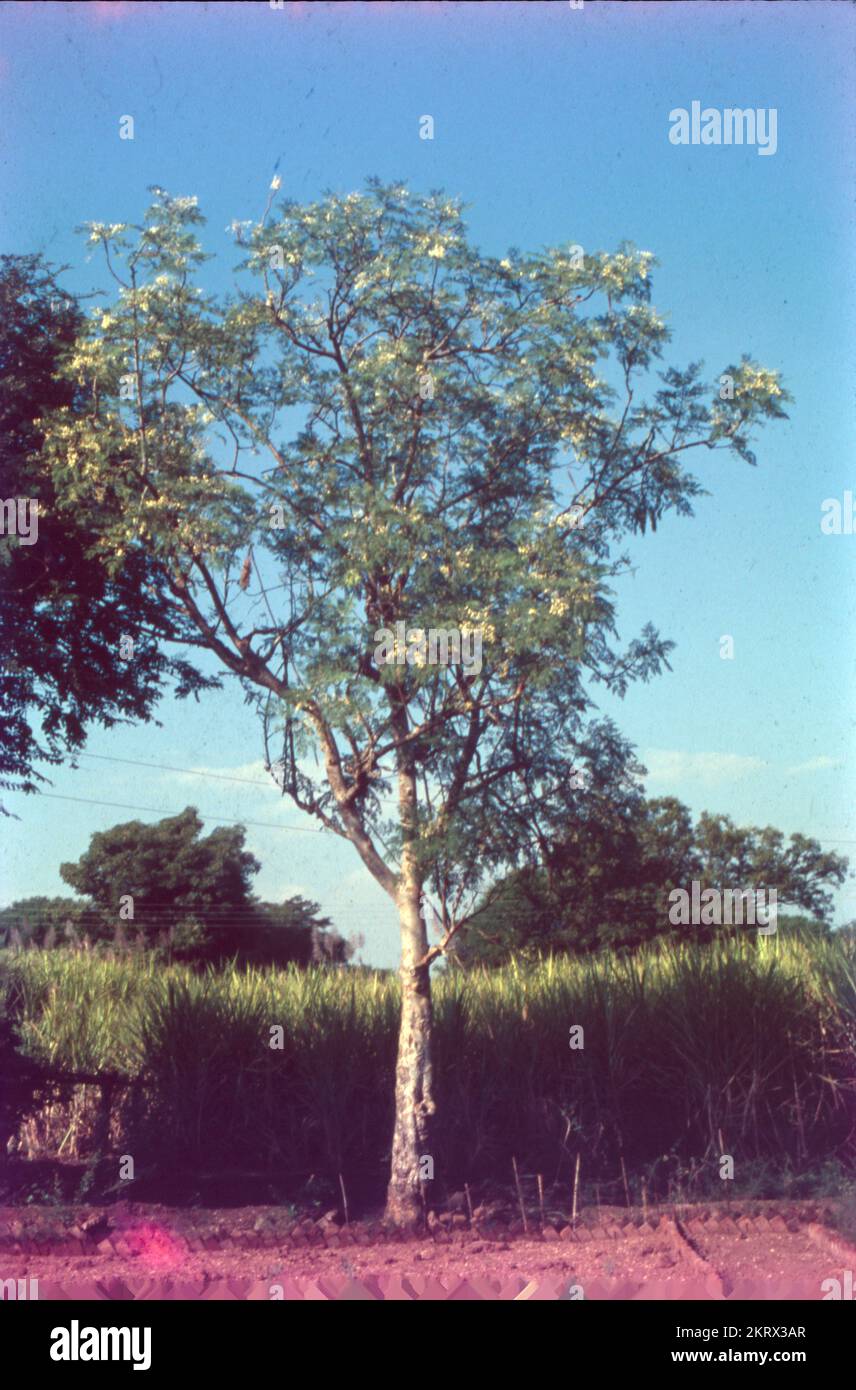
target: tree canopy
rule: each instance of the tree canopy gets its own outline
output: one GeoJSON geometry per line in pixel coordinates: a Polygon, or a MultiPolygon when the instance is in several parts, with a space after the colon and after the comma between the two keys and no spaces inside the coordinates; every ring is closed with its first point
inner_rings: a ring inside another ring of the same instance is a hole
{"type": "Polygon", "coordinates": [[[94,834],[88,849],[77,862],[60,865],[61,877],[81,895],[77,898],[36,896],[18,900],[0,911],[0,946],[16,949],[103,945],[155,950],[165,959],[215,963],[236,959],[241,963],[295,965],[346,963],[360,940],[346,941],[314,902],[296,894],[277,904],[260,900],[251,894],[251,882],[261,865],[244,847],[246,830],[242,826],[224,827],[203,836],[201,819],[193,806],[155,824],[131,821],[94,834]]]}
{"type": "Polygon", "coordinates": [[[134,920],[155,924],[160,916],[173,919],[212,909],[239,911],[249,905],[251,879],[262,866],[244,847],[246,831],[242,826],[221,826],[202,836],[203,823],[195,808],[189,807],[180,814],[152,824],[134,820],[94,834],[89,848],[77,863],[62,863],[60,877],[79,893],[89,898],[103,911],[119,919],[120,898],[132,897],[134,920]]]}
{"type": "Polygon", "coordinates": [[[653,255],[631,249],[580,256],[576,247],[496,259],[469,245],[458,201],[372,182],[368,192],[302,206],[285,201],[276,216],[233,228],[261,290],[220,302],[193,281],[207,257],[196,234],[203,221],[195,201],[158,191],[142,226],[92,224],[89,241],[103,247],[120,289],[114,307],[95,311],[70,367],[90,406],[86,416],[62,407],[51,419],[48,453],[64,508],[86,515],[109,573],[120,574],[141,552],[151,559],[164,608],[183,611],[199,641],[276,711],[289,794],[354,843],[375,876],[392,890],[396,879],[372,831],[399,853],[405,840],[444,903],[507,851],[512,837],[530,836],[534,805],[564,792],[568,758],[588,703],[585,680],[619,691],[661,669],[668,647],[651,627],[618,650],[608,581],[627,566],[612,544],[676,511],[687,513],[702,488],[681,461],[692,446],[733,450],[751,462],[751,427],[784,414],[785,394],[776,376],[746,359],[726,369],[733,390],[708,405],[699,365],[666,370],[649,404],[637,399],[631,384],[655,367],[669,333],[649,302],[653,255]],[[480,630],[485,652],[481,672],[415,661],[378,665],[375,633],[401,621],[411,630],[480,630]],[[424,787],[409,830],[382,812],[386,762],[402,748],[424,787]],[[325,770],[320,787],[311,781],[298,754],[317,743],[325,770]],[[612,382],[596,367],[612,356],[612,382]]]}
{"type": "Polygon", "coordinates": [[[400,909],[402,1010],[388,1214],[395,1220],[421,1215],[420,1155],[431,1152],[432,1081],[429,966],[449,945],[489,873],[537,852],[546,825],[576,805],[574,759],[586,741],[596,687],[620,693],[662,670],[670,647],[651,623],[625,645],[618,638],[612,582],[630,563],[619,547],[672,512],[687,515],[703,487],[686,466],[688,452],[729,450],[751,463],[754,428],[783,416],[787,395],[776,374],[744,356],[706,382],[701,365],[662,366],[669,330],[650,302],[653,255],[623,244],[613,254],[567,245],[528,253],[484,254],[469,241],[460,200],[371,181],[365,191],[303,205],[271,196],[259,221],[232,224],[244,278],[234,294],[216,297],[199,282],[206,259],[197,200],[157,190],[142,224],[91,224],[87,231],[118,285],[114,304],[93,313],[68,365],[87,413],[62,406],[51,414],[43,454],[63,514],[83,517],[94,535],[90,553],[115,577],[143,556],[165,616],[239,679],[263,718],[269,754],[287,796],[348,841],[400,909]],[[429,947],[422,903],[430,892],[443,926],[442,940],[429,947]]]}
{"type": "Polygon", "coordinates": [[[0,265],[0,500],[38,504],[35,538],[25,541],[7,525],[0,537],[0,775],[0,788],[32,792],[45,779],[38,764],[55,764],[84,745],[88,725],[148,719],[165,684],[174,678],[178,696],[215,683],[161,643],[164,637],[180,638],[180,616],[167,614],[162,599],[151,586],[150,560],[139,547],[121,568],[110,573],[90,549],[98,534],[92,520],[73,508],[58,509],[58,492],[42,459],[42,419],[56,409],[82,425],[91,418],[89,397],[76,378],[63,373],[62,366],[78,342],[86,321],[79,304],[58,285],[57,272],[39,256],[4,256],[0,265]],[[133,643],[134,661],[124,656],[123,638],[133,643]]]}
{"type": "MultiPolygon", "coordinates": [[[[693,880],[716,890],[776,890],[779,906],[792,910],[785,923],[827,931],[832,908],[832,890],[845,880],[849,861],[799,833],[788,837],[772,827],[739,827],[728,816],[702,813],[694,824],[690,811],[675,797],[636,800],[622,810],[610,801],[589,804],[585,814],[563,829],[556,841],[546,847],[543,862],[500,877],[484,896],[465,932],[456,941],[455,960],[462,965],[500,965],[515,957],[578,953],[604,948],[632,948],[659,936],[687,935],[687,927],[677,928],[669,920],[669,893],[678,888],[688,891],[693,880]],[[792,912],[801,908],[807,917],[792,912]]],[[[695,925],[691,930],[695,940],[708,939],[723,927],[695,925]]]]}
{"type": "MultiPolygon", "coordinates": [[[[219,827],[203,836],[200,814],[190,806],[182,813],[150,825],[134,820],[95,834],[87,851],[77,862],[60,865],[60,876],[85,899],[82,904],[57,899],[50,912],[36,913],[42,927],[54,925],[58,905],[64,903],[76,937],[124,942],[133,941],[168,952],[170,958],[214,961],[235,958],[244,961],[308,964],[346,961],[351,950],[316,904],[298,895],[277,904],[260,901],[251,894],[252,879],[262,866],[244,847],[246,834],[244,826],[219,827]]],[[[35,915],[25,902],[6,910],[5,919],[19,927],[35,915]]]]}

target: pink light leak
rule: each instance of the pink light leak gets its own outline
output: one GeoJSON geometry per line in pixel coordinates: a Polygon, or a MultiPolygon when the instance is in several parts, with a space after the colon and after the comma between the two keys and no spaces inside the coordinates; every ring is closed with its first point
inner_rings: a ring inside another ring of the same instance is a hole
{"type": "Polygon", "coordinates": [[[123,1237],[128,1246],[147,1270],[161,1272],[173,1270],[183,1264],[186,1256],[186,1248],[183,1243],[178,1241],[169,1230],[153,1223],[145,1223],[122,1231],[123,1237]]]}
{"type": "Polygon", "coordinates": [[[140,6],[132,4],[129,0],[94,0],[86,8],[95,24],[99,26],[116,20],[125,18],[140,6]]]}

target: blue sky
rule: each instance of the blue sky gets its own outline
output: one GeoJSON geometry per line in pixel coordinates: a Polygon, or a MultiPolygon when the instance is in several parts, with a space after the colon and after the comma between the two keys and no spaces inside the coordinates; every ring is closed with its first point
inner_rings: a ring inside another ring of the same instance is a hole
{"type": "MultiPolygon", "coordinates": [[[[68,288],[86,292],[102,280],[73,229],[84,220],[139,220],[151,184],[198,197],[218,259],[209,283],[224,289],[237,259],[227,225],[260,215],[277,158],[285,194],[301,199],[358,188],[369,175],[406,180],[418,192],[439,186],[466,199],[472,238],[491,254],[568,242],[611,251],[625,238],[659,257],[653,299],[673,329],[668,361],[704,359],[711,376],[744,351],[781,373],[795,400],[790,420],[761,434],[756,470],[723,453],[697,459],[698,474],[712,494],[698,502],[695,519],[673,519],[632,547],[638,571],[619,588],[620,634],[629,640],[648,619],[676,642],[672,672],[605,707],[639,748],[652,794],[675,794],[692,806],[815,836],[854,855],[854,536],[821,533],[821,502],[854,489],[853,65],[856,11],[845,3],[564,4],[547,4],[192,4],[0,5],[0,162],[5,190],[0,248],[69,263],[68,288]],[[702,106],[777,109],[777,150],[767,158],[750,146],[675,146],[668,140],[670,110],[702,106]],[[119,117],[134,115],[135,140],[119,140],[119,117]],[[419,119],[434,116],[434,140],[419,140],[419,119]],[[719,658],[723,634],[734,636],[734,660],[719,658]]],[[[162,726],[93,732],[78,769],[56,769],[50,797],[11,799],[20,821],[5,821],[0,900],[65,891],[56,866],[83,853],[91,834],[134,813],[55,797],[77,797],[170,813],[192,803],[209,816],[268,823],[248,830],[248,845],[264,863],[255,888],[268,899],[299,891],[321,902],[342,930],[364,932],[367,959],[389,966],[397,959],[395,912],[348,845],[316,832],[263,778],[259,730],[237,687],[194,704],[163,703],[162,726]],[[107,760],[126,759],[215,774],[204,777],[107,760]]],[[[839,921],[856,916],[856,879],[839,896],[839,921]]]]}

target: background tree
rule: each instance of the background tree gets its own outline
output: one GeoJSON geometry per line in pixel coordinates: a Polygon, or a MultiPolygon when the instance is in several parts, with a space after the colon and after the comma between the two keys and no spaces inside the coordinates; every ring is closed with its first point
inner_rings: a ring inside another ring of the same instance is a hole
{"type": "Polygon", "coordinates": [[[241,941],[240,956],[257,964],[283,965],[293,963],[303,967],[314,965],[345,965],[353,955],[354,945],[332,928],[332,920],[322,915],[317,904],[296,894],[279,904],[264,902],[254,903],[252,928],[248,940],[241,941]]]}
{"type": "Polygon", "coordinates": [[[93,835],[89,848],[76,863],[62,863],[59,875],[75,890],[90,901],[101,914],[101,936],[112,938],[116,924],[123,920],[131,932],[141,932],[150,946],[162,935],[196,923],[212,933],[220,926],[233,937],[242,920],[248,921],[251,905],[251,880],[261,865],[244,847],[246,831],[242,826],[219,827],[203,837],[203,823],[195,808],[190,807],[178,815],[150,824],[132,820],[93,835]]]}
{"type": "Polygon", "coordinates": [[[189,625],[259,704],[288,797],[352,845],[400,910],[402,1006],[387,1214],[400,1223],[422,1218],[421,1158],[432,1151],[431,963],[447,949],[487,873],[538,846],[543,824],[565,804],[575,751],[584,740],[592,681],[618,693],[660,671],[669,647],[649,625],[625,650],[617,645],[610,582],[628,563],[614,547],[673,511],[688,514],[701,487],[682,463],[690,448],[731,449],[749,461],[752,426],[782,416],[786,397],[775,375],[745,358],[726,369],[732,388],[727,401],[703,382],[699,364],[650,379],[669,334],[650,304],[651,253],[584,254],[574,246],[495,259],[469,244],[458,201],[372,182],[367,191],[303,206],[287,201],[255,225],[234,224],[248,270],[261,285],[221,303],[194,282],[205,260],[196,201],[159,191],[142,225],[91,225],[90,242],[102,246],[119,289],[115,305],[92,323],[70,366],[91,401],[87,419],[55,411],[45,454],[64,510],[84,515],[110,574],[141,551],[153,568],[166,611],[181,607],[189,625]],[[418,635],[432,629],[482,637],[483,660],[428,663],[418,635]],[[422,902],[433,891],[443,939],[429,946],[422,902]],[[380,634],[401,622],[407,642],[379,652],[380,634]]]}
{"type": "Polygon", "coordinates": [[[81,380],[62,376],[58,368],[77,343],[86,320],[77,302],[58,286],[55,270],[39,256],[0,256],[0,501],[20,498],[38,502],[38,530],[35,544],[21,544],[16,534],[0,534],[0,788],[31,791],[46,778],[36,770],[39,762],[55,764],[84,745],[87,725],[113,726],[119,720],[147,720],[165,683],[174,677],[178,696],[215,684],[178,655],[165,653],[162,638],[182,639],[183,615],[150,585],[150,563],[144,548],[137,548],[109,573],[89,548],[96,534],[72,508],[59,515],[51,475],[40,463],[42,417],[59,408],[71,419],[91,420],[93,401],[81,380]],[[122,637],[134,642],[134,661],[122,659],[122,637]]]}
{"type": "Polygon", "coordinates": [[[0,910],[0,948],[17,946],[24,949],[32,947],[47,948],[67,944],[76,937],[84,934],[99,935],[102,930],[101,914],[92,906],[70,897],[49,897],[41,895],[18,900],[0,910]]]}
{"type": "MultiPolygon", "coordinates": [[[[316,903],[296,895],[279,904],[258,901],[251,893],[251,882],[261,865],[244,847],[246,832],[244,826],[222,827],[202,836],[202,820],[191,806],[179,815],[151,824],[133,820],[94,835],[89,848],[78,862],[61,864],[60,876],[86,899],[82,904],[69,900],[30,900],[25,917],[20,904],[0,916],[0,926],[42,918],[39,930],[32,933],[36,944],[43,944],[45,925],[64,925],[70,906],[77,935],[104,942],[121,937],[158,950],[172,959],[216,963],[236,958],[240,963],[275,964],[345,963],[351,952],[347,942],[335,931],[316,903]]],[[[53,940],[62,945],[64,936],[58,931],[53,940]]]]}
{"type": "Polygon", "coordinates": [[[778,907],[804,908],[811,917],[791,914],[779,919],[779,928],[825,934],[832,909],[831,889],[841,885],[847,875],[848,859],[833,853],[825,853],[817,841],[793,834],[786,845],[784,834],[772,828],[737,827],[729,817],[703,813],[694,826],[690,810],[674,797],[635,801],[628,807],[592,804],[546,851],[543,864],[501,877],[486,894],[455,950],[459,965],[499,965],[515,957],[576,953],[607,947],[631,949],[658,936],[680,936],[691,930],[694,940],[707,939],[728,927],[673,928],[669,920],[669,895],[674,888],[689,890],[694,878],[706,889],[776,889],[778,907]]]}
{"type": "Polygon", "coordinates": [[[695,833],[702,876],[706,885],[723,890],[729,887],[776,888],[779,903],[803,909],[817,920],[828,923],[833,907],[832,888],[841,886],[847,875],[849,860],[833,852],[825,851],[817,840],[800,834],[785,835],[773,827],[737,827],[729,816],[701,813],[695,833]]]}

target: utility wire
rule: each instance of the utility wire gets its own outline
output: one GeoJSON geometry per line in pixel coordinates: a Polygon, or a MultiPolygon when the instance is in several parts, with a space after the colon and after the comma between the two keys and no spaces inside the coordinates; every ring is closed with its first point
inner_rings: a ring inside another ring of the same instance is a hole
{"type": "MultiPolygon", "coordinates": [[[[182,812],[165,810],[161,808],[148,808],[120,803],[106,802],[89,798],[65,796],[53,793],[39,792],[38,796],[83,804],[87,804],[116,809],[135,811],[158,815],[162,817],[176,816],[182,812]]],[[[324,828],[306,827],[294,827],[244,820],[235,820],[198,811],[200,819],[225,824],[267,828],[294,833],[327,833],[324,828]]]]}
{"type": "Polygon", "coordinates": [[[251,779],[222,774],[217,774],[180,767],[124,758],[113,757],[106,755],[98,755],[86,752],[82,752],[75,755],[93,759],[188,774],[194,776],[240,783],[258,787],[270,787],[271,783],[257,779],[251,779]]]}
{"type": "MultiPolygon", "coordinates": [[[[214,780],[220,780],[267,788],[271,786],[271,782],[255,779],[243,778],[225,774],[218,774],[192,769],[162,764],[83,752],[78,752],[75,756],[155,769],[171,771],[214,780]]],[[[856,844],[856,839],[839,837],[835,838],[819,838],[816,843],[823,844],[835,843],[844,844],[856,844]]],[[[388,801],[392,802],[396,798],[390,797],[388,801]]],[[[274,780],[273,786],[277,785],[274,780]]]]}

